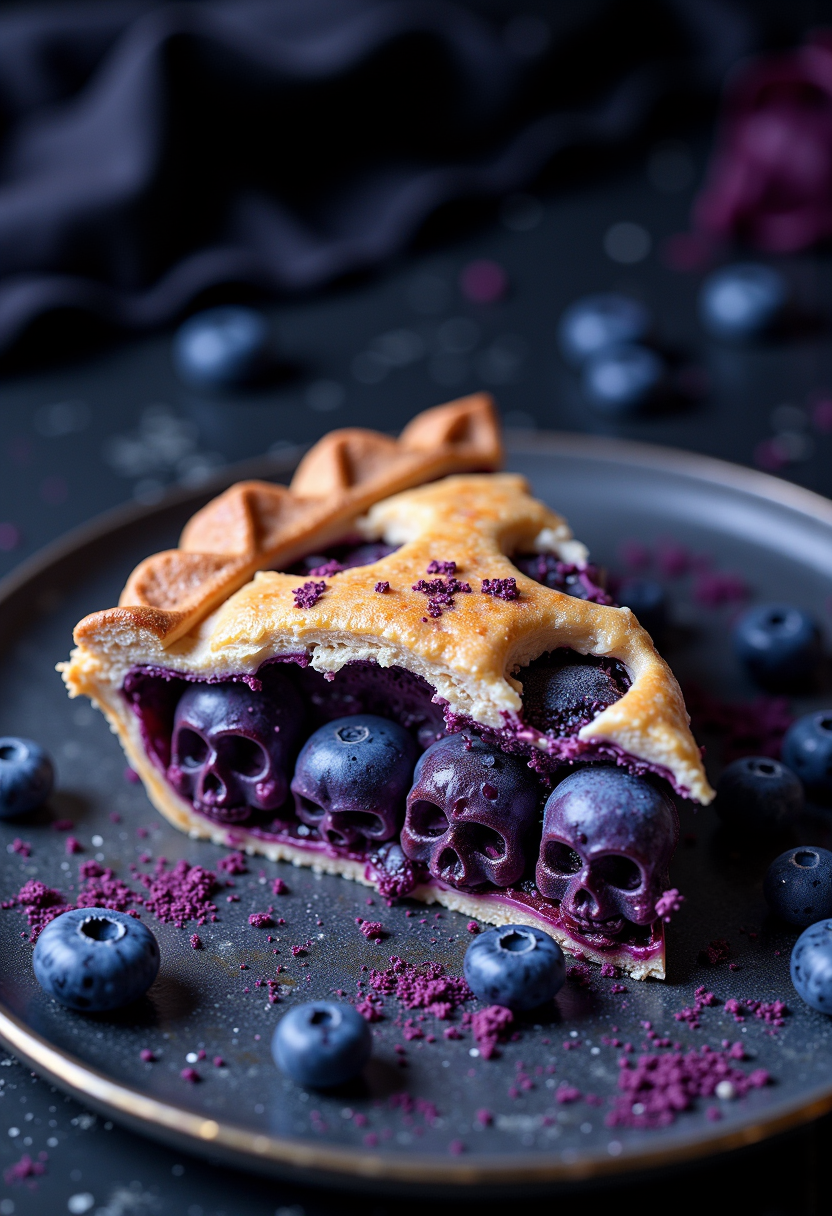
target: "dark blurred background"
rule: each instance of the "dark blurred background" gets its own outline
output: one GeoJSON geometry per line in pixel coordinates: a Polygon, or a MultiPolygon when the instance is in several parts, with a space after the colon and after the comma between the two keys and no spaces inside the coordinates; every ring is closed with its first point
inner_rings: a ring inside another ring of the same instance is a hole
{"type": "MultiPolygon", "coordinates": [[[[76,524],[125,501],[158,502],[172,487],[199,487],[234,462],[299,449],[335,426],[360,425],[395,432],[418,410],[484,387],[495,394],[507,426],[594,432],[683,447],[766,469],[832,495],[832,53],[817,30],[832,28],[832,4],[799,0],[479,0],[270,0],[159,4],[66,2],[0,6],[0,574],[76,524]],[[675,390],[644,409],[611,412],[592,405],[558,347],[558,319],[578,297],[610,290],[642,302],[653,316],[650,343],[667,365],[675,390]],[[269,358],[251,384],[199,385],[175,368],[171,345],[178,326],[221,304],[256,308],[266,316],[269,358]],[[749,259],[777,269],[789,300],[780,324],[744,343],[711,336],[697,311],[702,281],[718,267],[749,259]],[[765,224],[774,211],[792,226],[765,224]]],[[[46,1211],[311,1216],[361,1203],[306,1195],[186,1160],[90,1116],[4,1060],[42,1132],[55,1127],[49,1172],[35,1190],[3,1188],[0,1215],[46,1211]]],[[[670,1202],[680,1211],[750,1202],[759,1212],[821,1212],[830,1133],[824,1122],[761,1151],[607,1193],[566,1198],[592,1210],[611,1201],[670,1202]]],[[[13,1161],[21,1145],[1,1120],[0,1155],[13,1161]]],[[[372,1200],[372,1216],[386,1216],[394,1205],[372,1200]]]]}

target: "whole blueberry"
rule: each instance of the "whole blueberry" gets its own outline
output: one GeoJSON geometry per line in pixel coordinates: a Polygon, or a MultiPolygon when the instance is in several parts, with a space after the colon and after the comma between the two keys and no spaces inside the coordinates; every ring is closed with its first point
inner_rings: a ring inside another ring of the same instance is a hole
{"type": "Polygon", "coordinates": [[[735,653],[751,677],[761,686],[771,691],[797,690],[806,685],[815,676],[822,657],[822,647],[819,629],[815,621],[808,613],[792,605],[774,603],[755,606],[742,615],[735,626],[733,638],[735,653]]]}
{"type": "Polygon", "coordinates": [[[783,761],[795,772],[812,795],[824,799],[832,798],[832,710],[823,710],[804,715],[791,725],[784,738],[782,748],[783,761]]]}
{"type": "Polygon", "coordinates": [[[401,824],[418,750],[411,735],[401,726],[389,719],[369,714],[359,714],[330,721],[311,735],[300,752],[291,785],[298,819],[319,831],[323,839],[336,846],[356,845],[365,840],[383,841],[395,837],[401,824]]]}
{"type": "Polygon", "coordinates": [[[604,349],[589,359],[583,368],[582,389],[587,401],[601,412],[611,415],[634,413],[647,404],[658,392],[665,377],[666,368],[663,358],[652,349],[634,344],[623,344],[604,349]]]}
{"type": "Polygon", "coordinates": [[[823,848],[811,846],[799,846],[786,851],[776,858],[767,871],[763,886],[764,897],[772,912],[791,924],[805,927],[832,915],[832,853],[823,848]]]}
{"type": "Polygon", "coordinates": [[[785,280],[779,272],[768,266],[756,263],[743,263],[720,268],[708,276],[702,286],[699,299],[699,315],[704,328],[715,337],[737,341],[758,337],[771,328],[781,314],[787,299],[788,292],[785,280]]]}
{"type": "Polygon", "coordinates": [[[772,758],[748,756],[737,759],[725,769],[716,785],[717,798],[714,806],[721,820],[732,827],[757,831],[770,831],[782,828],[795,820],[802,810],[804,799],[803,787],[795,773],[784,764],[772,758]]]}
{"type": "Polygon", "coordinates": [[[522,925],[511,925],[489,930],[475,939],[467,949],[464,962],[464,976],[469,986],[478,998],[486,1002],[517,1010],[533,1009],[554,997],[565,982],[565,960],[561,948],[549,935],[534,927],[522,925]]]}
{"type": "Polygon", "coordinates": [[[0,737],[0,818],[9,818],[32,810],[41,805],[52,791],[54,780],[54,770],[50,758],[40,745],[29,739],[14,737],[0,737]]]}
{"type": "Polygon", "coordinates": [[[269,357],[269,327],[267,319],[259,310],[240,306],[226,306],[205,311],[192,316],[181,325],[173,340],[173,360],[177,373],[186,384],[196,388],[228,388],[247,384],[255,380],[267,366],[269,357]]]}
{"type": "Polygon", "coordinates": [[[832,1014],[832,920],[826,919],[813,924],[802,933],[795,944],[791,957],[791,979],[797,993],[809,1005],[821,1013],[832,1014]]]}
{"type": "Polygon", "coordinates": [[[576,301],[563,312],[558,329],[558,340],[564,359],[574,366],[580,366],[589,358],[608,347],[625,342],[639,342],[646,334],[650,325],[650,317],[644,306],[634,299],[616,294],[611,293],[587,296],[576,301]]]}
{"type": "Polygon", "coordinates": [[[82,908],[65,912],[50,922],[39,936],[33,955],[33,965],[36,978],[45,991],[70,1008],[86,1012],[101,1012],[127,1005],[144,994],[156,978],[160,963],[159,947],[154,935],[141,921],[125,913],[101,908],[82,908]]]}
{"type": "Polygon", "coordinates": [[[617,593],[616,597],[619,604],[630,608],[636,616],[639,622],[655,640],[662,636],[667,626],[667,599],[664,589],[660,583],[653,579],[636,577],[624,579],[617,593]]]}
{"type": "Polygon", "coordinates": [[[327,1001],[313,1001],[296,1006],[283,1016],[275,1029],[272,1041],[272,1054],[277,1066],[297,1084],[318,1089],[333,1088],[357,1076],[370,1058],[372,1047],[371,1032],[365,1019],[351,1005],[327,1001]]]}

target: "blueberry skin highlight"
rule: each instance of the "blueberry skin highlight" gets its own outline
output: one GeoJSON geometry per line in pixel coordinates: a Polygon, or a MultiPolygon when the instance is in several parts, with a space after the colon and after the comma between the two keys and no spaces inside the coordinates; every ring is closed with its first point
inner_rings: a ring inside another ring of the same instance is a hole
{"type": "Polygon", "coordinates": [[[822,710],[805,715],[792,724],[784,738],[782,748],[783,761],[796,773],[813,796],[826,800],[832,799],[832,710],[822,710]]]}
{"type": "Polygon", "coordinates": [[[720,819],[729,826],[742,829],[770,831],[782,828],[795,820],[803,808],[804,796],[802,784],[793,771],[783,763],[767,757],[743,757],[728,765],[716,785],[717,798],[714,806],[720,819]]]}
{"type": "Polygon", "coordinates": [[[641,303],[631,298],[610,293],[583,297],[568,307],[562,315],[558,328],[558,341],[564,359],[573,366],[580,367],[588,359],[606,348],[625,342],[639,342],[650,328],[650,315],[641,303]]]}
{"type": "Polygon", "coordinates": [[[102,1012],[122,1007],[141,997],[155,980],[160,964],[159,948],[155,936],[140,920],[121,912],[98,908],[82,908],[65,912],[48,924],[39,937],[33,953],[33,966],[36,978],[43,989],[66,1006],[81,1012],[102,1012]]]}
{"type": "Polygon", "coordinates": [[[269,361],[269,324],[264,314],[252,308],[237,306],[229,306],[202,311],[185,321],[174,336],[172,353],[175,369],[184,382],[194,388],[211,389],[231,388],[251,383],[264,371],[269,361]]]}
{"type": "Polygon", "coordinates": [[[779,272],[765,265],[754,263],[742,263],[720,268],[707,277],[702,286],[699,298],[699,315],[704,328],[713,336],[727,340],[742,341],[762,336],[779,319],[787,300],[788,292],[785,280],[779,272]]]}
{"type": "Polygon", "coordinates": [[[52,761],[40,745],[29,739],[14,737],[0,737],[0,818],[8,818],[31,811],[42,804],[52,791],[54,780],[54,771],[52,761]]]}
{"type": "Polygon", "coordinates": [[[792,982],[799,996],[811,1007],[824,1014],[832,1014],[832,920],[824,919],[808,927],[798,939],[792,951],[790,968],[792,982]]]}
{"type": "Polygon", "coordinates": [[[832,852],[816,846],[800,846],[787,850],[774,860],[766,874],[763,885],[763,894],[771,911],[789,923],[804,928],[832,915],[832,852]]]}
{"type": "Polygon", "coordinates": [[[480,1000],[519,1011],[536,1008],[556,995],[565,982],[565,960],[560,946],[547,934],[536,928],[523,925],[511,925],[489,930],[475,939],[467,949],[464,962],[464,976],[469,986],[480,1000]]]}
{"type": "Polygon", "coordinates": [[[283,1016],[275,1029],[271,1047],[274,1061],[281,1070],[299,1085],[317,1089],[333,1088],[357,1076],[369,1060],[372,1049],[372,1036],[366,1020],[350,1005],[325,1001],[314,1001],[295,1006],[283,1016]]]}
{"type": "Polygon", "coordinates": [[[622,344],[604,349],[588,360],[584,367],[581,383],[585,398],[598,411],[608,415],[624,415],[637,412],[657,394],[665,377],[666,367],[661,356],[649,348],[633,344],[622,344]]]}
{"type": "Polygon", "coordinates": [[[733,640],[735,653],[751,677],[762,687],[771,691],[797,690],[809,683],[815,674],[822,659],[822,649],[819,629],[814,619],[807,613],[793,605],[775,603],[755,606],[743,614],[735,626],[733,640]]]}

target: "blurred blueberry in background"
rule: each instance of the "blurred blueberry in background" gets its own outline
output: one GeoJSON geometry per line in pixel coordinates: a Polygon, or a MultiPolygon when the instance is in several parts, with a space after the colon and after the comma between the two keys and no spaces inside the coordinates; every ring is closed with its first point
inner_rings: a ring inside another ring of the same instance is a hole
{"type": "Polygon", "coordinates": [[[743,263],[720,268],[707,277],[702,286],[699,299],[699,311],[702,324],[711,335],[725,340],[744,341],[760,337],[771,329],[781,316],[788,297],[787,284],[782,274],[769,266],[756,263],[743,263]]]}
{"type": "Polygon", "coordinates": [[[624,415],[637,412],[657,397],[666,375],[665,360],[654,350],[631,343],[605,348],[587,361],[582,374],[582,390],[588,402],[599,412],[610,415],[624,415]]]}
{"type": "Polygon", "coordinates": [[[191,387],[205,389],[223,389],[253,384],[266,371],[270,360],[270,337],[268,319],[258,310],[241,306],[228,306],[216,308],[195,314],[183,323],[175,334],[173,342],[173,361],[180,378],[191,387]]]}
{"type": "Polygon", "coordinates": [[[622,295],[608,293],[584,297],[574,302],[562,315],[558,329],[558,340],[564,359],[573,366],[580,367],[591,357],[617,344],[639,342],[646,334],[650,326],[650,317],[646,308],[638,301],[622,295]]]}

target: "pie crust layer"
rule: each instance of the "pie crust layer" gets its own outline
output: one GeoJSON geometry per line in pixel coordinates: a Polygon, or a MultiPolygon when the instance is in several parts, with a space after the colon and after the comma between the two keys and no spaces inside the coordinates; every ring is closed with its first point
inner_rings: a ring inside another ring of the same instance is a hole
{"type": "MultiPolygon", "coordinates": [[[[631,611],[570,596],[523,575],[511,557],[544,552],[576,568],[586,566],[587,554],[563,518],[532,497],[522,476],[494,472],[503,459],[498,426],[490,397],[478,395],[418,415],[397,441],[368,431],[346,430],[327,435],[305,456],[288,488],[260,482],[237,484],[191,518],[176,549],[148,558],[131,574],[117,607],[89,615],[77,625],[71,661],[60,666],[71,696],[86,695],[104,712],[155,806],[177,827],[191,835],[369,883],[379,882],[371,860],[314,841],[211,820],[173,790],[124,686],[132,672],[155,672],[168,679],[254,681],[263,665],[275,661],[309,667],[336,688],[356,663],[406,671],[426,682],[450,729],[471,729],[508,750],[523,751],[542,773],[567,764],[601,760],[656,774],[682,796],[704,804],[713,799],[676,679],[631,611]],[[542,655],[561,649],[618,662],[630,677],[627,692],[568,738],[556,738],[524,722],[522,670],[542,655]],[[378,561],[318,577],[310,595],[297,595],[305,577],[281,572],[304,557],[351,539],[396,547],[378,561]],[[437,611],[424,587],[433,563],[454,564],[454,577],[471,590],[446,597],[437,611]],[[492,588],[512,587],[508,596],[487,593],[492,588]]],[[[665,974],[661,922],[640,945],[577,940],[559,920],[557,908],[524,891],[463,892],[432,881],[418,885],[410,894],[494,923],[536,922],[573,954],[616,963],[637,978],[665,974]]]]}

